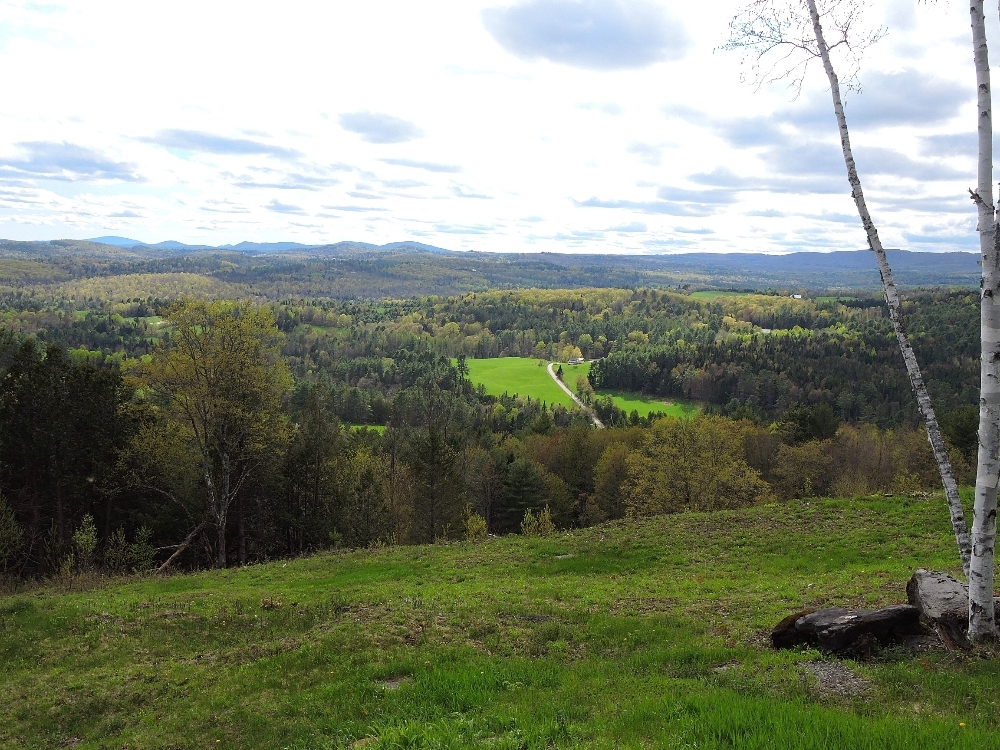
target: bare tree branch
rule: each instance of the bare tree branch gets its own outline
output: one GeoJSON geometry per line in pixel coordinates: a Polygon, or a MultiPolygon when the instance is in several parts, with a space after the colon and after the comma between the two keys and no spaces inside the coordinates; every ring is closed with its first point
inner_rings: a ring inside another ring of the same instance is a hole
{"type": "Polygon", "coordinates": [[[162,565],[157,568],[156,573],[161,574],[165,572],[180,556],[185,551],[192,541],[206,526],[208,522],[204,521],[193,529],[183,541],[178,545],[176,550],[162,565]]]}
{"type": "MultiPolygon", "coordinates": [[[[798,98],[811,63],[820,60],[822,55],[814,33],[811,15],[806,0],[751,0],[731,21],[729,39],[721,49],[743,51],[741,79],[757,88],[785,80],[798,98]]],[[[849,90],[860,91],[859,72],[864,52],[886,35],[883,27],[867,27],[864,20],[865,0],[821,0],[817,4],[822,24],[830,32],[831,43],[827,44],[827,52],[839,51],[837,61],[842,85],[849,90]]]]}

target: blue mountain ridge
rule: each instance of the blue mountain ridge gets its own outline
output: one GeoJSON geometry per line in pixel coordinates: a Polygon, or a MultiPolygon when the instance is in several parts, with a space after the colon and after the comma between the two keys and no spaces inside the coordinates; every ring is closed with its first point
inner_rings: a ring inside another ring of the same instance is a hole
{"type": "MultiPolygon", "coordinates": [[[[327,243],[310,245],[292,242],[280,242],[260,243],[244,241],[236,244],[213,245],[193,245],[170,240],[157,243],[146,243],[138,240],[117,236],[103,236],[89,239],[85,241],[125,248],[142,247],[158,249],[187,251],[200,250],[234,250],[240,252],[269,253],[331,246],[327,243]]],[[[348,244],[374,250],[416,250],[435,253],[449,253],[453,251],[413,241],[404,241],[382,245],[360,242],[337,243],[348,244]]]]}

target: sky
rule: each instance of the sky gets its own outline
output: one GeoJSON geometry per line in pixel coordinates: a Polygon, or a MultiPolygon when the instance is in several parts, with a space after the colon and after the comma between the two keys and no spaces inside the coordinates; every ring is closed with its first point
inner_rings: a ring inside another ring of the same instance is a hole
{"type": "MultiPolygon", "coordinates": [[[[219,0],[35,2],[0,1],[0,238],[31,240],[117,235],[152,243],[165,240],[214,245],[244,241],[322,244],[347,240],[380,244],[410,240],[455,250],[602,253],[855,251],[866,246],[847,183],[826,77],[813,65],[799,94],[784,81],[758,87],[748,84],[740,52],[723,50],[739,1],[700,3],[666,0],[344,0],[264,2],[219,0]]],[[[848,92],[847,115],[866,195],[885,246],[920,251],[976,251],[975,210],[966,190],[975,185],[975,79],[968,11],[963,3],[918,4],[916,0],[871,0],[866,22],[887,32],[866,54],[859,71],[860,93],[848,92]]],[[[994,62],[1000,61],[1000,26],[994,6],[987,15],[994,62]]]]}

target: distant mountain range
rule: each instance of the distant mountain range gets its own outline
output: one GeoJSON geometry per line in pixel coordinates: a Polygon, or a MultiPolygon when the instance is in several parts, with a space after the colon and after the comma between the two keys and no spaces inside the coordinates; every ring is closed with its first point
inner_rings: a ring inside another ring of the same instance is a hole
{"type": "Polygon", "coordinates": [[[314,249],[324,247],[334,247],[338,245],[348,245],[375,250],[401,250],[410,249],[441,253],[448,253],[452,251],[420,243],[409,241],[392,243],[380,246],[368,243],[357,242],[339,243],[335,245],[309,245],[291,242],[257,243],[244,241],[237,244],[226,244],[217,246],[203,245],[192,245],[170,240],[157,243],[146,243],[129,238],[114,236],[104,236],[86,240],[84,241],[124,248],[146,248],[181,251],[228,250],[250,253],[276,253],[314,249]]]}
{"type": "MultiPolygon", "coordinates": [[[[417,242],[397,242],[381,245],[356,241],[314,246],[291,242],[251,243],[212,247],[169,241],[149,245],[129,238],[105,236],[89,240],[56,240],[45,242],[0,241],[0,258],[40,261],[57,265],[60,274],[89,275],[177,272],[203,273],[236,284],[247,284],[262,294],[293,293],[314,297],[399,299],[431,294],[446,295],[505,288],[654,287],[687,290],[707,289],[780,293],[876,293],[881,287],[876,263],[871,251],[801,252],[778,256],[749,253],[718,254],[706,253],[645,255],[455,252],[417,242]],[[79,264],[86,259],[98,263],[89,271],[79,264]]],[[[887,252],[898,284],[903,287],[978,287],[981,274],[976,253],[925,253],[891,250],[887,252]]]]}

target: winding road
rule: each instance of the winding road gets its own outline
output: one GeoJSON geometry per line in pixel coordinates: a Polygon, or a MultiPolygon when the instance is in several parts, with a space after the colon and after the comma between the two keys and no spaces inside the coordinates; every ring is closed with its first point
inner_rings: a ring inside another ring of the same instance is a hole
{"type": "Polygon", "coordinates": [[[561,380],[557,376],[554,369],[556,363],[549,363],[547,370],[549,375],[555,382],[590,418],[598,429],[604,429],[605,426],[591,409],[583,403],[581,399],[561,380]]]}

